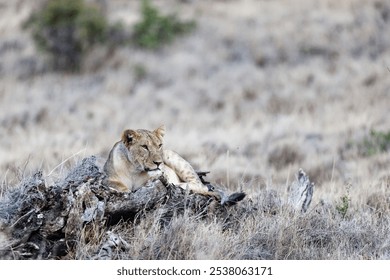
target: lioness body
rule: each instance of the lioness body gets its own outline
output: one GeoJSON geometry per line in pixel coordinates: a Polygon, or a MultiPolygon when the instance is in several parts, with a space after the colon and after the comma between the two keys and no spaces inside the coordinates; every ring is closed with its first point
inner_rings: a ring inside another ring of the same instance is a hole
{"type": "Polygon", "coordinates": [[[106,183],[111,187],[123,192],[134,191],[144,185],[148,180],[158,177],[163,174],[168,182],[193,191],[199,193],[215,195],[215,193],[210,192],[207,186],[203,185],[197,174],[189,163],[176,153],[172,151],[163,149],[163,138],[165,131],[163,126],[153,131],[150,131],[141,129],[137,130],[125,130],[122,134],[121,140],[114,145],[105,164],[104,169],[107,176],[106,183]]]}

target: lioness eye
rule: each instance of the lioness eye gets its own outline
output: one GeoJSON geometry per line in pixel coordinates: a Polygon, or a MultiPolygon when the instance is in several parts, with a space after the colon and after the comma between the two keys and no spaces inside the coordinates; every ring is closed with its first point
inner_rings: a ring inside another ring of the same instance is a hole
{"type": "Polygon", "coordinates": [[[147,145],[141,145],[141,147],[148,151],[149,150],[147,145]]]}
{"type": "Polygon", "coordinates": [[[160,150],[162,148],[162,144],[159,144],[158,148],[159,147],[160,150]]]}

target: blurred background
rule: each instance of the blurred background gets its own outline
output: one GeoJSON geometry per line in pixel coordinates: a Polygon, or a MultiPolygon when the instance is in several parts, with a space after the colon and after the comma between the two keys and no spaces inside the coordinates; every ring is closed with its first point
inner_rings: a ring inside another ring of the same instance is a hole
{"type": "Polygon", "coordinates": [[[248,192],[256,192],[269,187],[283,187],[293,180],[298,168],[302,167],[315,183],[321,199],[342,193],[348,188],[366,193],[390,189],[390,140],[390,2],[386,0],[296,0],[163,0],[159,1],[105,0],[54,0],[50,1],[0,0],[0,179],[3,184],[14,184],[34,170],[41,169],[47,175],[60,174],[64,168],[89,155],[97,155],[103,162],[124,128],[143,128],[152,130],[162,124],[166,125],[165,147],[181,154],[199,170],[211,171],[209,179],[235,190],[241,188],[248,192]]]}

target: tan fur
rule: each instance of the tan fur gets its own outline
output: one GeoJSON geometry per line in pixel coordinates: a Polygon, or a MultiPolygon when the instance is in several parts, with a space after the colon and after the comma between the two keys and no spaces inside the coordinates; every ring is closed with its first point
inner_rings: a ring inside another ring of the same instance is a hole
{"type": "Polygon", "coordinates": [[[152,131],[142,129],[134,130],[125,130],[122,134],[121,140],[114,145],[105,164],[104,169],[107,176],[106,183],[111,187],[123,192],[131,191],[135,191],[151,179],[156,178],[163,173],[168,182],[198,193],[216,195],[208,190],[207,186],[203,185],[198,176],[191,165],[179,155],[172,151],[163,149],[163,139],[165,132],[164,125],[152,131]]]}

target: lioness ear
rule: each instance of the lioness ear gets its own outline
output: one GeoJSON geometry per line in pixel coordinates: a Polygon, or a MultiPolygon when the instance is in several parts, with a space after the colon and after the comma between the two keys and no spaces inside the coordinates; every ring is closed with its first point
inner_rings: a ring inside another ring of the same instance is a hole
{"type": "Polygon", "coordinates": [[[154,134],[159,138],[161,139],[159,140],[162,140],[165,134],[165,127],[166,126],[162,125],[161,126],[154,130],[154,134]]]}
{"type": "Polygon", "coordinates": [[[122,140],[124,143],[125,144],[132,144],[134,142],[134,138],[137,136],[137,132],[133,130],[128,129],[126,130],[122,133],[122,140]]]}

